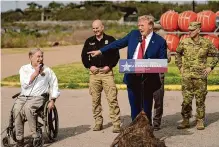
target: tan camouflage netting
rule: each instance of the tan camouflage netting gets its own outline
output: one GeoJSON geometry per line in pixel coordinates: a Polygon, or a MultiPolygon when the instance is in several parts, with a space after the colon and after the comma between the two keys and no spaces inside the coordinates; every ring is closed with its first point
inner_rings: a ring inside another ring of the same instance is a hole
{"type": "Polygon", "coordinates": [[[166,147],[164,141],[161,141],[154,136],[153,133],[153,129],[150,125],[149,121],[144,111],[140,112],[142,113],[139,113],[135,120],[123,129],[122,130],[120,134],[116,137],[111,146],[112,147],[166,147]]]}

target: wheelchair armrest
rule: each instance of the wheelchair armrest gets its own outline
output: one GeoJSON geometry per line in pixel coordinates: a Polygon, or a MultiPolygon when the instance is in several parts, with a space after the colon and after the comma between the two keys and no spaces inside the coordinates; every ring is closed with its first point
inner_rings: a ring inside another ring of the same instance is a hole
{"type": "Polygon", "coordinates": [[[40,95],[43,96],[48,102],[50,94],[48,93],[44,93],[40,95]]]}
{"type": "Polygon", "coordinates": [[[12,100],[13,99],[17,97],[22,93],[20,92],[12,96],[12,100]]]}

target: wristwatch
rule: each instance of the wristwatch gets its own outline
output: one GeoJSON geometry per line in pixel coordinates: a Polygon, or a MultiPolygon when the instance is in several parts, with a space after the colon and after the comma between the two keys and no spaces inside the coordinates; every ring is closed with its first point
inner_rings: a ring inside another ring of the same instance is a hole
{"type": "Polygon", "coordinates": [[[211,67],[211,70],[215,69],[213,68],[215,67],[211,67]]]}

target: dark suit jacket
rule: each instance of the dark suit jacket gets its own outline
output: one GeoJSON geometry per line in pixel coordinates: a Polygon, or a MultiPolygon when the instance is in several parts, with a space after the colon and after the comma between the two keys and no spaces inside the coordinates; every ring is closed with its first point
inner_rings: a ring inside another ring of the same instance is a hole
{"type": "MultiPolygon", "coordinates": [[[[104,54],[107,50],[114,49],[120,49],[125,47],[128,46],[127,59],[133,59],[133,56],[140,39],[138,38],[141,38],[141,35],[139,31],[137,30],[133,30],[127,35],[123,38],[115,41],[101,49],[99,50],[104,54]]],[[[148,47],[144,56],[144,59],[167,59],[167,45],[165,40],[160,36],[154,32],[153,33],[153,34],[148,46],[148,47]]],[[[153,74],[144,74],[145,79],[147,76],[147,80],[145,81],[146,85],[145,83],[146,88],[150,89],[150,90],[154,91],[160,88],[161,84],[159,76],[159,74],[155,73],[151,73],[153,74]]],[[[126,73],[124,76],[124,83],[130,86],[136,83],[136,74],[132,74],[126,73]]]]}

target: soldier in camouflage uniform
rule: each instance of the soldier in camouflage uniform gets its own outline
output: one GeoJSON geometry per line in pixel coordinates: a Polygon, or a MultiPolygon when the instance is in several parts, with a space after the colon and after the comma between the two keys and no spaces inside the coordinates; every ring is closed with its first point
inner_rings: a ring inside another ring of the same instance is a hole
{"type": "Polygon", "coordinates": [[[197,106],[196,113],[197,111],[196,118],[197,123],[195,127],[199,130],[203,130],[205,128],[204,124],[205,112],[205,101],[207,93],[207,78],[208,74],[212,71],[218,62],[218,58],[214,57],[210,64],[207,64],[207,58],[208,54],[217,54],[218,52],[214,46],[209,40],[199,36],[201,26],[201,22],[191,22],[189,25],[190,37],[185,39],[181,41],[176,51],[177,52],[176,59],[176,63],[182,75],[182,90],[183,100],[181,113],[184,120],[176,128],[181,129],[190,128],[189,120],[192,116],[191,111],[192,113],[192,100],[195,95],[196,101],[196,108],[197,106]],[[184,56],[184,60],[182,63],[182,56],[184,56]]]}

